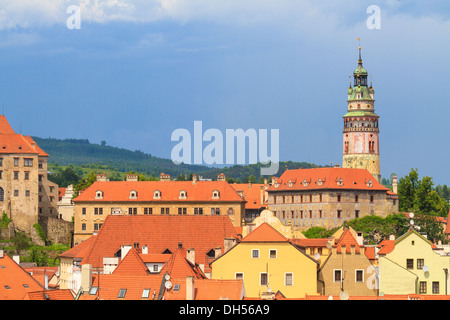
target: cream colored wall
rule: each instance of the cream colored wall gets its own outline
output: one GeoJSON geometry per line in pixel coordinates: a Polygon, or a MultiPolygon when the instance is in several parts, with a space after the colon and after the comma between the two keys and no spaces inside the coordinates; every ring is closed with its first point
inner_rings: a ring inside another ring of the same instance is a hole
{"type": "Polygon", "coordinates": [[[272,292],[280,291],[286,298],[303,298],[305,294],[312,295],[317,294],[317,264],[289,243],[251,243],[241,242],[221,257],[211,264],[212,270],[212,279],[235,279],[236,273],[240,272],[244,274],[244,285],[247,297],[260,297],[263,292],[268,288],[260,285],[260,274],[268,271],[269,277],[269,285],[272,292]],[[293,286],[285,286],[285,272],[293,272],[293,286]],[[269,257],[269,249],[277,249],[277,258],[274,259],[269,257]],[[259,249],[259,258],[252,258],[252,249],[259,249]]]}
{"type": "MultiPolygon", "coordinates": [[[[411,290],[409,285],[402,287],[396,284],[392,279],[405,277],[405,270],[417,276],[417,293],[419,293],[419,284],[422,280],[427,282],[427,294],[432,294],[432,282],[439,282],[440,294],[445,294],[445,277],[444,268],[450,269],[450,256],[443,256],[433,251],[429,242],[415,232],[411,232],[406,236],[397,240],[394,250],[387,254],[384,258],[380,257],[379,261],[381,281],[379,290],[387,294],[394,292],[406,294],[415,293],[404,290],[411,290]],[[417,259],[424,259],[424,265],[429,267],[428,273],[421,269],[417,269],[417,259]],[[406,259],[414,259],[414,265],[413,269],[406,269],[406,259]],[[400,268],[391,266],[392,263],[397,264],[400,268]],[[414,240],[414,246],[412,243],[414,240]]],[[[447,288],[450,288],[450,283],[447,278],[447,288]]]]}

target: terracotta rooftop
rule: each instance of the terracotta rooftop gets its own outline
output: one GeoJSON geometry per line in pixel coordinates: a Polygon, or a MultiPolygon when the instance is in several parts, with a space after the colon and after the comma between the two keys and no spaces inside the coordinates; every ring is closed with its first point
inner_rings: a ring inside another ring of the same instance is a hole
{"type": "MultiPolygon", "coordinates": [[[[194,300],[218,300],[222,299],[235,300],[241,300],[244,296],[245,292],[244,291],[243,280],[234,280],[212,279],[199,279],[194,281],[194,300]]],[[[166,291],[164,295],[165,300],[186,300],[186,278],[174,278],[171,283],[178,284],[179,288],[177,291],[173,290],[166,291]]]]}
{"type": "Polygon", "coordinates": [[[271,226],[267,223],[263,223],[245,237],[240,241],[243,242],[289,242],[289,240],[282,235],[271,226]]]}
{"type": "Polygon", "coordinates": [[[331,240],[327,238],[305,238],[303,239],[289,239],[291,243],[292,243],[300,247],[326,247],[327,243],[331,240]]]}
{"type": "Polygon", "coordinates": [[[385,239],[380,242],[377,247],[379,248],[377,254],[385,254],[389,253],[394,249],[395,245],[395,240],[389,240],[385,239]]]}
{"type": "Polygon", "coordinates": [[[108,215],[97,235],[92,236],[77,246],[61,254],[60,257],[74,257],[83,258],[81,264],[90,264],[95,268],[103,268],[103,257],[112,257],[124,245],[131,245],[138,242],[141,247],[147,245],[149,254],[161,254],[167,249],[174,254],[180,243],[186,249],[194,248],[196,262],[200,264],[208,264],[206,253],[219,246],[224,253],[224,239],[238,237],[229,216],[188,216],[152,215],[118,216],[108,215]]]}
{"type": "Polygon", "coordinates": [[[7,255],[0,251],[0,300],[22,300],[28,292],[44,291],[43,286],[7,255]]]}
{"type": "Polygon", "coordinates": [[[298,190],[325,189],[343,189],[366,190],[379,190],[388,192],[390,190],[382,185],[365,169],[342,168],[332,167],[325,168],[297,169],[285,171],[280,178],[276,179],[279,186],[271,185],[267,191],[298,190]]]}
{"type": "Polygon", "coordinates": [[[4,115],[0,115],[0,154],[37,154],[40,156],[48,156],[48,154],[40,148],[34,140],[29,136],[24,136],[21,134],[16,134],[8,122],[4,115]]]}
{"type": "Polygon", "coordinates": [[[61,290],[51,290],[32,292],[27,293],[23,300],[74,300],[74,297],[69,289],[65,289],[61,290]]]}
{"type": "Polygon", "coordinates": [[[79,195],[73,202],[91,201],[96,202],[140,202],[144,201],[161,202],[195,202],[199,201],[210,202],[237,202],[241,203],[245,200],[240,197],[227,181],[198,181],[194,183],[190,181],[96,181],[79,195]],[[130,199],[130,191],[136,191],[138,196],[134,199],[130,199]],[[96,191],[102,191],[103,195],[102,199],[96,199],[96,191]],[[161,195],[159,199],[154,199],[154,191],[159,191],[161,195]],[[186,199],[180,199],[180,191],[186,191],[186,199]],[[219,198],[213,198],[213,191],[219,191],[219,198]]]}
{"type": "Polygon", "coordinates": [[[345,229],[343,233],[339,239],[338,239],[336,244],[332,246],[337,249],[336,252],[338,253],[342,253],[342,247],[345,247],[345,252],[349,252],[351,247],[355,247],[355,252],[358,253],[360,252],[360,247],[361,247],[353,236],[350,230],[351,229],[345,229]]]}
{"type": "Polygon", "coordinates": [[[241,191],[246,201],[245,208],[248,209],[259,209],[265,206],[265,199],[265,186],[264,184],[248,183],[244,183],[242,184],[230,184],[237,192],[241,191]],[[263,201],[261,204],[261,192],[262,194],[263,201]],[[261,190],[262,187],[262,192],[261,190]]]}

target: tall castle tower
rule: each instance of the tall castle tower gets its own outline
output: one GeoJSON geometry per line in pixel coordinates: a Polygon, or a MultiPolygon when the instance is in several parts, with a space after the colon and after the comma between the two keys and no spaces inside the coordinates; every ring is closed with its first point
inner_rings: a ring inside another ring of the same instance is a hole
{"type": "Polygon", "coordinates": [[[362,168],[367,169],[376,179],[381,183],[379,144],[379,117],[374,111],[374,91],[371,82],[368,86],[368,73],[363,67],[363,62],[361,58],[361,47],[359,47],[359,56],[358,65],[353,74],[354,80],[353,87],[350,81],[350,86],[348,90],[348,108],[347,112],[343,117],[344,121],[343,140],[343,168],[362,168]]]}

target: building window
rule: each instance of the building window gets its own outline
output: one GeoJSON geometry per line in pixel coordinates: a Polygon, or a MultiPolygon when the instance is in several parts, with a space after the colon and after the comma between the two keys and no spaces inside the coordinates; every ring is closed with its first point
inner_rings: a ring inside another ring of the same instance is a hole
{"type": "Polygon", "coordinates": [[[439,294],[439,282],[433,282],[432,285],[432,293],[435,294],[439,294]]]}
{"type": "Polygon", "coordinates": [[[357,195],[355,195],[355,203],[358,203],[359,199],[359,196],[357,195]]]}
{"type": "Polygon", "coordinates": [[[2,178],[2,172],[4,171],[0,171],[0,181],[2,178]]]}
{"type": "Polygon", "coordinates": [[[269,258],[275,259],[276,257],[277,259],[277,251],[276,249],[273,249],[269,250],[269,258]]]}
{"type": "Polygon", "coordinates": [[[30,190],[26,190],[25,193],[25,194],[28,198],[30,195],[30,190]]]}
{"type": "Polygon", "coordinates": [[[82,231],[86,231],[86,223],[82,223],[82,231]]]}
{"type": "Polygon", "coordinates": [[[102,199],[103,197],[103,192],[99,190],[97,192],[96,190],[96,195],[95,199],[102,199]]]}
{"type": "Polygon", "coordinates": [[[186,215],[187,211],[187,208],[178,208],[178,214],[181,215],[186,215]]]}
{"type": "Polygon", "coordinates": [[[97,215],[102,215],[103,213],[103,208],[94,208],[94,214],[97,215]]]}
{"type": "Polygon", "coordinates": [[[131,206],[128,210],[128,214],[131,215],[137,215],[137,207],[131,208],[131,206]]]}
{"type": "Polygon", "coordinates": [[[137,192],[135,191],[130,191],[130,195],[129,198],[132,199],[137,199],[137,192]]]}
{"type": "Polygon", "coordinates": [[[267,273],[260,273],[260,286],[267,286],[268,284],[268,277],[267,273]]]}
{"type": "Polygon", "coordinates": [[[43,168],[43,161],[39,161],[38,164],[38,168],[41,169],[43,168]]]}
{"type": "Polygon", "coordinates": [[[0,187],[0,201],[4,201],[4,189],[0,187]]]}
{"type": "Polygon", "coordinates": [[[244,274],[239,272],[235,273],[235,279],[238,280],[243,280],[244,278],[244,274]]]}
{"type": "Polygon", "coordinates": [[[359,210],[355,210],[355,218],[359,218],[359,210]]]}
{"type": "Polygon", "coordinates": [[[156,199],[160,199],[161,197],[161,192],[157,190],[153,192],[155,193],[154,194],[153,198],[156,199]]]}
{"type": "Polygon", "coordinates": [[[17,197],[19,196],[19,190],[14,190],[14,196],[17,197]]]}
{"type": "Polygon", "coordinates": [[[341,218],[342,210],[337,210],[337,218],[341,218]]]}
{"type": "Polygon", "coordinates": [[[293,273],[285,273],[285,286],[293,286],[293,273]]]}
{"type": "Polygon", "coordinates": [[[118,296],[118,298],[125,298],[126,293],[127,289],[120,289],[118,296]]]}
{"type": "Polygon", "coordinates": [[[419,293],[424,294],[428,293],[427,292],[427,283],[426,281],[422,281],[421,280],[420,285],[419,293]]]}
{"type": "Polygon", "coordinates": [[[32,167],[33,165],[33,159],[31,158],[24,158],[24,167],[32,167]]]}
{"type": "Polygon", "coordinates": [[[3,158],[0,158],[0,166],[3,166],[3,158]]]}
{"type": "Polygon", "coordinates": [[[334,270],[334,282],[341,282],[342,280],[342,270],[338,269],[336,270],[334,270]]]}
{"type": "Polygon", "coordinates": [[[187,197],[187,192],[183,190],[184,191],[180,191],[179,198],[180,199],[186,199],[187,197]]]}
{"type": "Polygon", "coordinates": [[[153,209],[152,211],[153,208],[144,208],[144,214],[152,214],[153,213],[153,209]]]}
{"type": "Polygon", "coordinates": [[[14,180],[18,180],[19,176],[19,172],[18,171],[14,171],[14,180]]]}
{"type": "Polygon", "coordinates": [[[43,175],[39,175],[38,178],[39,182],[42,182],[43,180],[43,175]]]}
{"type": "Polygon", "coordinates": [[[149,298],[150,290],[151,289],[143,289],[142,298],[145,299],[149,298]]]}
{"type": "Polygon", "coordinates": [[[259,249],[252,249],[252,258],[259,258],[259,249]]]}
{"type": "Polygon", "coordinates": [[[337,202],[341,202],[341,195],[337,195],[337,202]]]}
{"type": "Polygon", "coordinates": [[[86,209],[84,206],[82,209],[82,215],[86,215],[86,209]]]}
{"type": "Polygon", "coordinates": [[[221,196],[220,195],[219,191],[215,190],[216,191],[213,191],[212,197],[213,199],[217,199],[221,196]]]}
{"type": "Polygon", "coordinates": [[[97,231],[101,228],[102,224],[100,223],[94,223],[94,231],[97,231]]]}
{"type": "Polygon", "coordinates": [[[373,203],[374,201],[374,197],[372,194],[370,197],[370,202],[373,203]]]}
{"type": "Polygon", "coordinates": [[[19,166],[19,158],[14,158],[14,166],[19,166]]]}
{"type": "Polygon", "coordinates": [[[220,215],[220,208],[211,208],[211,215],[220,215]]]}
{"type": "Polygon", "coordinates": [[[414,261],[413,259],[407,259],[406,261],[406,265],[407,269],[413,269],[414,261]]]}
{"type": "Polygon", "coordinates": [[[168,207],[166,208],[162,207],[161,209],[161,213],[162,215],[166,214],[169,215],[169,208],[168,207]]]}
{"type": "Polygon", "coordinates": [[[355,270],[355,282],[364,282],[364,271],[362,270],[355,270]]]}
{"type": "Polygon", "coordinates": [[[194,208],[194,215],[203,215],[203,208],[196,208],[198,207],[194,208]]]}
{"type": "Polygon", "coordinates": [[[419,270],[423,269],[424,263],[424,259],[417,259],[417,269],[421,269],[419,270]]]}
{"type": "Polygon", "coordinates": [[[25,173],[24,171],[24,178],[25,180],[29,180],[29,176],[30,172],[26,171],[25,173]]]}

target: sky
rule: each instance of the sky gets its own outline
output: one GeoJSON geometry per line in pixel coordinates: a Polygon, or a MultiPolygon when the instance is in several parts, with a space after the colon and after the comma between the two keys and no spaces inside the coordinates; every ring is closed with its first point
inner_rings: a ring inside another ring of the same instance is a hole
{"type": "Polygon", "coordinates": [[[105,140],[108,145],[145,152],[168,159],[176,142],[171,141],[171,133],[182,127],[193,134],[194,121],[202,121],[203,129],[214,128],[223,132],[227,129],[279,129],[279,160],[284,161],[304,161],[321,165],[342,164],[342,144],[343,116],[347,109],[347,91],[351,74],[357,65],[358,45],[362,46],[362,56],[375,90],[375,111],[380,117],[381,175],[387,178],[394,172],[400,177],[407,175],[412,168],[417,168],[420,176],[431,176],[435,184],[450,184],[449,156],[450,148],[448,86],[450,39],[450,1],[370,0],[102,0],[0,0],[0,107],[17,133],[41,137],[89,139],[93,144],[105,140]],[[79,28],[69,28],[70,24],[78,16],[80,23],[79,28]],[[380,14],[373,21],[375,12],[367,9],[377,5],[380,14]],[[80,7],[79,16],[67,8],[71,6],[80,7]],[[379,28],[369,28],[376,20],[379,28]]]}

